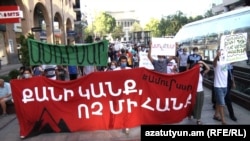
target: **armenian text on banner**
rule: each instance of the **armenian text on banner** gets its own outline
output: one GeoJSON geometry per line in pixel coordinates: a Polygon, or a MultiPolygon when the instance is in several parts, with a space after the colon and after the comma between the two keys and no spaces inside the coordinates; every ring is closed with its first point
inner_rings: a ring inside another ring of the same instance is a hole
{"type": "Polygon", "coordinates": [[[222,52],[221,58],[219,59],[225,63],[229,63],[246,60],[248,59],[246,50],[247,48],[247,33],[237,33],[239,34],[228,35],[224,35],[221,37],[221,41],[220,48],[222,52]]]}
{"type": "Polygon", "coordinates": [[[94,72],[85,77],[82,77],[72,81],[66,81],[52,80],[41,76],[37,76],[32,78],[20,80],[17,79],[10,82],[14,100],[16,113],[18,119],[20,130],[20,135],[26,138],[43,133],[54,132],[72,132],[83,131],[100,130],[119,129],[135,127],[144,124],[159,124],[176,123],[181,121],[191,113],[194,105],[198,80],[199,68],[198,66],[185,72],[177,74],[161,74],[145,68],[138,68],[127,70],[103,72],[94,72]]]}
{"type": "Polygon", "coordinates": [[[171,56],[175,56],[176,54],[176,43],[174,39],[170,38],[152,38],[152,47],[151,47],[152,49],[151,54],[154,55],[158,55],[171,56]]]}
{"type": "Polygon", "coordinates": [[[30,62],[31,65],[50,64],[71,65],[77,65],[81,66],[90,65],[101,66],[105,66],[107,65],[108,57],[108,41],[106,40],[101,41],[93,43],[80,45],[68,45],[70,46],[61,45],[49,44],[30,39],[28,39],[28,46],[29,50],[30,62]]]}

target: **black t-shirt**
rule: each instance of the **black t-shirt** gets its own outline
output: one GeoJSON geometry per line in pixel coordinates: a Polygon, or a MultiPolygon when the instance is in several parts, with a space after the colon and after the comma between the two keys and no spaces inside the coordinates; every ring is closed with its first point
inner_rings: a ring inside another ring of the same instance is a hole
{"type": "Polygon", "coordinates": [[[198,54],[190,54],[187,59],[187,64],[191,64],[190,65],[189,69],[193,67],[196,63],[199,63],[197,62],[202,60],[202,56],[198,54]]]}

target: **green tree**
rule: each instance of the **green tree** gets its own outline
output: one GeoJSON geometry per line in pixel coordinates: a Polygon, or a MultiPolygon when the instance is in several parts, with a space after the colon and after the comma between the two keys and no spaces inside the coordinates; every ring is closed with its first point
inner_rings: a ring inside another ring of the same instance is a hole
{"type": "Polygon", "coordinates": [[[145,29],[143,30],[151,31],[152,38],[153,37],[160,37],[161,35],[158,27],[160,22],[158,19],[152,18],[151,18],[149,22],[149,24],[148,22],[145,26],[145,29]]]}
{"type": "Polygon", "coordinates": [[[84,31],[83,30],[84,36],[84,40],[88,40],[86,39],[90,36],[93,36],[94,34],[93,30],[93,26],[92,25],[88,25],[87,27],[83,29],[84,31]]]}
{"type": "Polygon", "coordinates": [[[171,35],[173,35],[174,36],[179,30],[182,26],[188,23],[188,18],[182,13],[184,12],[178,11],[177,10],[176,14],[171,16],[171,18],[167,19],[172,21],[170,21],[171,23],[171,30],[168,30],[168,34],[171,35]]]}
{"type": "Polygon", "coordinates": [[[171,17],[172,16],[166,16],[168,17],[161,18],[160,22],[158,26],[159,32],[160,32],[160,36],[162,37],[166,36],[166,32],[168,27],[170,30],[171,26],[171,19],[170,21],[171,17]]]}
{"type": "Polygon", "coordinates": [[[93,36],[92,35],[88,35],[85,40],[85,43],[93,43],[94,41],[93,36]]]}
{"type": "Polygon", "coordinates": [[[136,32],[144,30],[143,29],[141,25],[137,22],[134,22],[132,25],[131,33],[132,32],[136,32]]]}
{"type": "Polygon", "coordinates": [[[121,37],[122,37],[126,34],[124,33],[121,25],[118,26],[117,25],[112,33],[112,38],[115,39],[119,39],[120,41],[121,37]]]}
{"type": "Polygon", "coordinates": [[[95,21],[93,23],[94,28],[93,26],[93,28],[95,33],[101,37],[105,36],[106,34],[111,33],[114,29],[116,25],[116,21],[114,17],[111,16],[111,15],[104,12],[101,12],[100,14],[95,17],[95,21]]]}
{"type": "Polygon", "coordinates": [[[213,11],[212,13],[212,9],[209,10],[208,9],[204,15],[204,18],[206,18],[214,16],[213,11]]]}
{"type": "Polygon", "coordinates": [[[34,39],[34,35],[29,33],[27,37],[27,38],[23,35],[20,36],[20,42],[21,46],[20,51],[21,59],[20,61],[23,66],[30,66],[30,64],[29,59],[30,61],[28,46],[27,39],[30,38],[30,39],[34,39]]]}

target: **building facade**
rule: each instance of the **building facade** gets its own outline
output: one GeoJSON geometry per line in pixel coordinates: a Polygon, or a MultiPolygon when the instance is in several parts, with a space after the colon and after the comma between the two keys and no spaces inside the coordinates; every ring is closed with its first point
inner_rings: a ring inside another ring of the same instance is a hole
{"type": "Polygon", "coordinates": [[[55,44],[69,44],[75,40],[71,37],[69,33],[73,33],[71,32],[74,31],[74,24],[76,20],[76,12],[74,11],[74,7],[76,3],[75,0],[10,0],[6,1],[1,1],[0,6],[10,6],[14,5],[19,7],[23,14],[23,17],[21,18],[19,23],[0,23],[0,58],[2,64],[10,64],[19,63],[18,54],[18,50],[21,46],[20,45],[20,36],[22,35],[26,36],[29,34],[34,34],[36,40],[44,41],[45,42],[55,44]]]}
{"type": "Polygon", "coordinates": [[[130,39],[131,41],[131,30],[132,26],[135,22],[140,23],[140,22],[136,16],[135,11],[133,10],[129,11],[107,11],[105,12],[115,18],[116,22],[117,27],[118,26],[121,26],[123,29],[123,31],[125,34],[124,38],[121,40],[128,42],[130,39]]]}
{"type": "Polygon", "coordinates": [[[246,6],[250,6],[250,1],[248,0],[212,0],[213,5],[214,4],[212,8],[212,12],[217,15],[218,14],[222,13],[236,9],[246,6]]]}

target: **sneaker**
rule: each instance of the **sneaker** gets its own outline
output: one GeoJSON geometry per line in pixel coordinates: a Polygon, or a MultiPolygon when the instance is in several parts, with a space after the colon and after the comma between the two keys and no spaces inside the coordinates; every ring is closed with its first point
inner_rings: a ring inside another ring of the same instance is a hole
{"type": "Polygon", "coordinates": [[[20,136],[21,139],[24,139],[26,137],[24,136],[20,136]]]}
{"type": "Polygon", "coordinates": [[[129,132],[129,128],[125,128],[125,134],[127,134],[128,136],[129,132]]]}
{"type": "Polygon", "coordinates": [[[238,119],[234,116],[230,116],[230,119],[236,122],[237,120],[238,119]]]}

